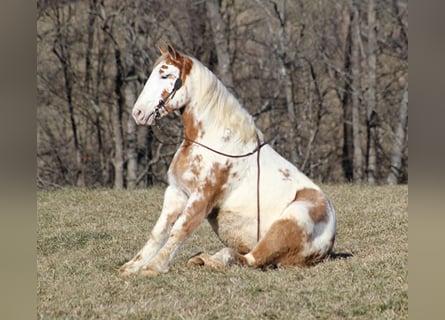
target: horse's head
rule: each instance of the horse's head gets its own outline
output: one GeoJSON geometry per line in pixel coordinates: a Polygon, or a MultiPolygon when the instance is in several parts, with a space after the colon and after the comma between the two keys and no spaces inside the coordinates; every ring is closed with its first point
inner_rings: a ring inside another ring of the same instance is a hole
{"type": "Polygon", "coordinates": [[[167,50],[159,48],[162,54],[154,68],[135,104],[132,113],[135,120],[139,125],[151,125],[156,120],[176,110],[180,109],[189,102],[185,80],[191,68],[191,60],[180,53],[169,44],[167,50]]]}

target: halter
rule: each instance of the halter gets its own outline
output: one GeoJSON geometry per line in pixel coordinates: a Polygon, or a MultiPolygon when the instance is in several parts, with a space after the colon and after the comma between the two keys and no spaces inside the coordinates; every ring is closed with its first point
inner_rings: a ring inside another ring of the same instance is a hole
{"type": "Polygon", "coordinates": [[[172,100],[174,96],[178,89],[179,90],[182,86],[182,78],[181,80],[182,74],[183,64],[184,58],[181,58],[181,62],[179,70],[179,75],[175,82],[173,87],[169,94],[167,96],[165,100],[161,98],[158,103],[158,104],[155,108],[155,120],[159,120],[161,116],[160,112],[162,109],[166,109],[165,103],[166,104],[171,98],[172,100]]]}

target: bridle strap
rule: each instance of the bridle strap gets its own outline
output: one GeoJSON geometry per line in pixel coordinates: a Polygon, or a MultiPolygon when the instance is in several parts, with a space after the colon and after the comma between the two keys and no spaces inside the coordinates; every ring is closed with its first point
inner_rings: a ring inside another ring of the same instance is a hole
{"type": "Polygon", "coordinates": [[[169,100],[173,99],[176,93],[182,86],[183,85],[182,80],[182,71],[184,62],[184,58],[182,56],[181,58],[181,63],[179,71],[179,75],[175,82],[173,87],[169,94],[167,95],[166,99],[160,99],[157,106],[155,108],[155,118],[156,120],[160,118],[161,117],[160,110],[165,109],[167,109],[165,105],[169,100]]]}
{"type": "Polygon", "coordinates": [[[231,158],[242,158],[247,157],[257,152],[257,186],[256,190],[257,194],[257,242],[259,242],[260,236],[260,223],[261,225],[260,216],[261,218],[260,211],[260,152],[261,148],[267,144],[266,142],[261,142],[259,137],[257,133],[257,147],[252,151],[244,154],[238,155],[229,154],[221,152],[201,143],[189,138],[184,135],[184,140],[200,146],[208,150],[220,155],[231,158]]]}

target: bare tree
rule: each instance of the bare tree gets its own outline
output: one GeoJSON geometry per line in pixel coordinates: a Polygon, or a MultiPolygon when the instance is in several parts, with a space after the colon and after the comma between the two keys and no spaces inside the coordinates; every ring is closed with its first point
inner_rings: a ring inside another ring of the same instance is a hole
{"type": "Polygon", "coordinates": [[[397,184],[400,174],[403,155],[403,151],[405,144],[406,138],[406,134],[408,119],[408,82],[406,82],[404,89],[402,98],[400,104],[399,120],[397,126],[394,138],[393,148],[391,158],[391,166],[390,171],[387,178],[387,183],[392,184],[397,184]]]}
{"type": "Polygon", "coordinates": [[[217,74],[225,85],[230,89],[233,90],[234,86],[233,80],[232,67],[229,45],[229,31],[223,17],[221,2],[220,0],[211,0],[206,2],[207,13],[212,31],[218,62],[217,74]]]}
{"type": "Polygon", "coordinates": [[[359,12],[356,6],[352,4],[351,35],[351,67],[352,83],[351,87],[352,91],[351,93],[352,97],[351,101],[352,105],[352,115],[353,137],[353,148],[354,152],[353,161],[353,180],[357,183],[361,182],[363,177],[363,172],[362,168],[363,162],[361,136],[361,123],[360,115],[361,103],[360,99],[361,93],[361,78],[360,39],[360,23],[359,12]]]}
{"type": "Polygon", "coordinates": [[[125,181],[124,174],[124,135],[122,125],[123,118],[122,120],[123,113],[126,108],[125,95],[125,81],[126,71],[123,59],[124,59],[122,50],[114,34],[114,23],[116,18],[122,11],[123,7],[113,8],[115,10],[108,14],[107,14],[103,5],[101,2],[101,10],[103,22],[102,29],[104,33],[108,36],[112,44],[114,52],[115,71],[114,84],[114,91],[117,102],[116,102],[114,110],[111,114],[113,126],[114,142],[114,158],[113,162],[114,168],[114,188],[119,189],[124,188],[125,181]]]}
{"type": "Polygon", "coordinates": [[[367,182],[374,185],[376,181],[375,173],[376,175],[376,147],[375,143],[376,137],[376,123],[375,119],[377,114],[376,111],[376,55],[377,43],[376,37],[377,29],[375,15],[376,11],[375,6],[375,0],[368,0],[368,44],[367,48],[368,62],[368,74],[367,119],[366,123],[367,131],[367,148],[366,164],[367,182]]]}
{"type": "Polygon", "coordinates": [[[366,181],[370,183],[405,183],[407,178],[407,90],[404,86],[407,78],[407,54],[408,9],[406,0],[374,1],[345,0],[341,1],[231,0],[224,1],[122,0],[90,0],[86,1],[38,2],[37,33],[38,152],[37,159],[39,187],[78,185],[134,188],[164,182],[168,165],[182,138],[180,118],[172,114],[162,119],[161,127],[136,127],[130,113],[133,104],[159,54],[155,46],[169,41],[185,52],[194,55],[218,75],[234,92],[251,114],[271,145],[310,176],[323,182],[366,181]]]}
{"type": "Polygon", "coordinates": [[[281,64],[280,69],[280,73],[283,79],[285,95],[288,120],[290,124],[290,128],[288,134],[290,161],[295,164],[298,162],[298,151],[297,146],[298,144],[296,134],[297,123],[295,107],[293,76],[293,66],[290,45],[291,41],[289,33],[287,31],[288,26],[287,23],[286,0],[282,0],[280,8],[278,6],[275,2],[272,2],[273,6],[273,11],[260,0],[256,0],[257,2],[263,9],[269,18],[267,23],[270,34],[277,34],[277,38],[272,45],[273,47],[274,54],[278,57],[281,64]],[[272,22],[278,23],[278,27],[273,26],[272,22]]]}
{"type": "Polygon", "coordinates": [[[82,157],[81,148],[78,135],[78,130],[75,118],[73,99],[73,94],[74,76],[72,66],[73,63],[71,59],[70,46],[68,42],[70,38],[69,31],[71,30],[70,26],[73,13],[71,6],[65,7],[60,7],[56,4],[53,4],[53,8],[55,22],[56,34],[54,41],[52,50],[60,62],[62,68],[64,79],[66,100],[73,139],[76,163],[76,185],[80,187],[84,186],[85,184],[82,162],[82,157]]]}

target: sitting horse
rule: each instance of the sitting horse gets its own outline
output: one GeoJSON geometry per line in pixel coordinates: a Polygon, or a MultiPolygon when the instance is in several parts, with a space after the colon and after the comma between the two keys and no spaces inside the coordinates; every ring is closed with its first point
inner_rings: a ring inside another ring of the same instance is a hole
{"type": "Polygon", "coordinates": [[[168,172],[169,184],[165,192],[162,211],[144,247],[129,261],[119,269],[122,275],[136,274],[151,275],[168,272],[170,263],[179,247],[206,218],[214,231],[226,247],[213,255],[202,253],[189,259],[188,265],[207,265],[217,268],[238,265],[259,268],[270,266],[309,266],[319,262],[329,255],[334,245],[336,226],[335,212],[330,200],[318,186],[264,142],[263,134],[256,128],[253,119],[213,73],[196,59],[180,52],[168,44],[167,49],[159,48],[162,53],[134,106],[132,114],[138,125],[151,125],[164,116],[176,110],[180,112],[184,129],[184,139],[171,162],[168,172]]]}

